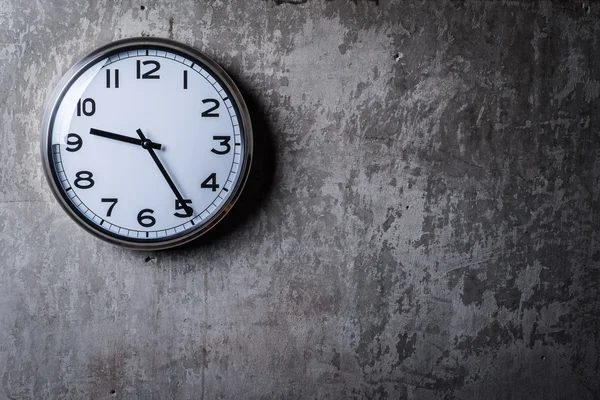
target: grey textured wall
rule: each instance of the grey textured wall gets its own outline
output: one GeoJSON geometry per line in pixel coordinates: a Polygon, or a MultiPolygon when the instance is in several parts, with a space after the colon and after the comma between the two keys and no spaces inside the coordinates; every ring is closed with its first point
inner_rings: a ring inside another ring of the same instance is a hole
{"type": "Polygon", "coordinates": [[[600,22],[600,4],[584,2],[498,1],[241,0],[158,2],[0,0],[0,399],[48,398],[201,399],[223,398],[592,399],[600,398],[600,22]],[[254,172],[254,182],[233,217],[209,237],[182,249],[149,254],[125,250],[98,241],[77,227],[57,205],[43,177],[39,151],[39,130],[45,99],[70,65],[93,49],[112,40],[142,35],[168,37],[198,47],[221,64],[242,88],[250,104],[263,155],[254,172]]]}

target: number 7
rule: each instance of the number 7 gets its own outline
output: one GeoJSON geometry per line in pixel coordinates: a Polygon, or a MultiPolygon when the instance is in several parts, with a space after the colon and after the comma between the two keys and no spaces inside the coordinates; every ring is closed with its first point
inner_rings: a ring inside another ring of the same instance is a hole
{"type": "Polygon", "coordinates": [[[113,203],[108,209],[107,213],[107,217],[110,217],[112,213],[112,211],[115,205],[117,204],[118,200],[117,198],[103,198],[102,197],[101,202],[106,202],[113,203]]]}

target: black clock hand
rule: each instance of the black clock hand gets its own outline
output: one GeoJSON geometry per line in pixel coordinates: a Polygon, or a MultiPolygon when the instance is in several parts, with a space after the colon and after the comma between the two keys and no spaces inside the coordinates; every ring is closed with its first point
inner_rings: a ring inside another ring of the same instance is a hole
{"type": "MultiPolygon", "coordinates": [[[[142,146],[142,140],[135,138],[105,131],[92,128],[90,130],[90,134],[120,141],[137,145],[142,146]]],[[[158,143],[151,142],[151,146],[153,149],[160,150],[162,149],[162,145],[158,143]]]]}
{"type": "Polygon", "coordinates": [[[191,214],[191,207],[187,206],[185,201],[172,180],[156,154],[153,149],[153,142],[145,137],[141,129],[137,129],[136,133],[137,132],[140,138],[141,146],[146,149],[147,149],[165,179],[175,195],[177,199],[186,212],[186,213],[191,214]]]}

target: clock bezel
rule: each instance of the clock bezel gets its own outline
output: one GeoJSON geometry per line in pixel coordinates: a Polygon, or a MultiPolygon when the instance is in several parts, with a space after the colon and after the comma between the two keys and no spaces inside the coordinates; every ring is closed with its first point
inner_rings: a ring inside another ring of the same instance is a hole
{"type": "Polygon", "coordinates": [[[169,39],[144,37],[119,40],[100,47],[73,65],[61,79],[47,102],[42,124],[41,137],[41,153],[44,172],[53,194],[65,212],[81,227],[89,233],[105,241],[124,247],[137,250],[161,250],[178,246],[196,239],[214,228],[230,211],[240,196],[247,181],[251,167],[253,151],[253,133],[250,116],[245,102],[239,90],[231,78],[217,63],[201,52],[191,47],[169,39]],[[131,238],[115,234],[95,224],[84,216],[70,200],[65,191],[61,189],[52,159],[51,134],[57,112],[64,97],[71,87],[84,72],[100,60],[124,51],[146,49],[166,51],[183,56],[200,65],[216,79],[228,94],[239,118],[241,135],[243,143],[242,161],[239,171],[239,177],[227,199],[220,205],[218,210],[202,224],[177,234],[162,238],[131,238]]]}

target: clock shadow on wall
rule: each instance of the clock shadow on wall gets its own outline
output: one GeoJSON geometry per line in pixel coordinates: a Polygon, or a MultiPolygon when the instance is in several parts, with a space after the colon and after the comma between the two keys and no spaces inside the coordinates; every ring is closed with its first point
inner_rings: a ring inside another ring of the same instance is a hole
{"type": "MultiPolygon", "coordinates": [[[[265,117],[265,108],[258,97],[252,95],[248,89],[238,78],[229,71],[227,72],[236,84],[244,99],[251,119],[254,144],[254,150],[251,168],[244,188],[232,209],[216,226],[196,239],[177,247],[163,250],[153,251],[152,254],[175,254],[185,251],[210,247],[223,238],[233,234],[244,224],[256,218],[261,206],[266,201],[272,190],[276,168],[276,157],[272,131],[265,117]]],[[[146,257],[146,261],[150,261],[153,257],[146,257]]]]}

